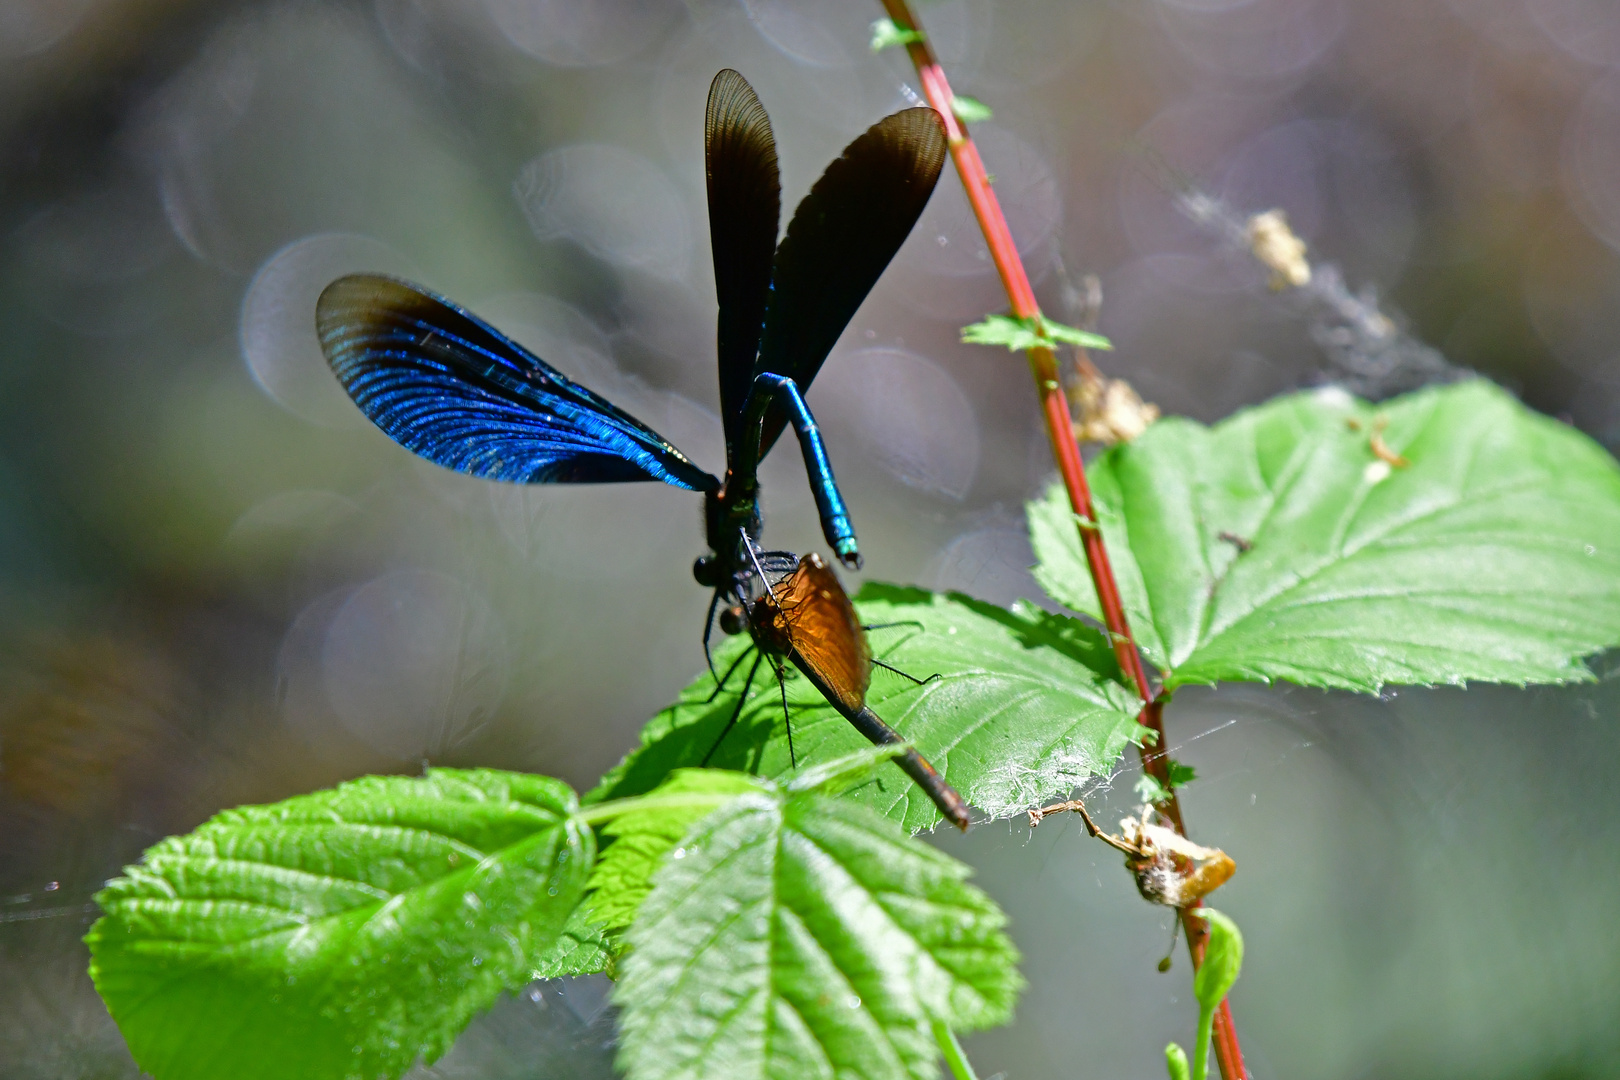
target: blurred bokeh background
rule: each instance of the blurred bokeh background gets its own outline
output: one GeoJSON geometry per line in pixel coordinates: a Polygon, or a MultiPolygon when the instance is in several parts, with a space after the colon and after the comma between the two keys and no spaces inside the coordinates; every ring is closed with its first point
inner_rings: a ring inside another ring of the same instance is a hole
{"type": "MultiPolygon", "coordinates": [[[[757,87],[778,132],[788,208],[850,137],[916,97],[903,54],[866,49],[877,5],[853,0],[0,0],[0,1077],[128,1077],[138,1073],[83,972],[91,893],[145,847],[230,805],[275,799],[370,771],[415,771],[423,760],[541,770],[587,788],[700,667],[699,500],[656,486],[519,490],[449,474],[413,459],[363,422],[323,367],[312,328],[312,302],[325,282],[352,269],[394,270],[458,299],[663,432],[708,469],[721,465],[701,148],[703,96],[716,69],[738,67],[757,87]]],[[[1079,275],[1100,275],[1106,368],[1167,410],[1204,419],[1336,375],[1303,307],[1266,290],[1263,271],[1179,214],[1167,182],[1190,181],[1240,214],[1280,207],[1312,248],[1422,339],[1615,449],[1620,443],[1620,8],[1601,0],[939,0],[921,9],[957,88],[995,109],[975,131],[1046,307],[1061,317],[1079,275]]],[[[1257,1078],[1613,1077],[1620,1054],[1620,677],[1578,688],[1393,691],[1379,699],[1247,686],[1184,693],[1168,714],[1172,740],[1202,776],[1184,795],[1194,837],[1234,854],[1239,874],[1217,899],[1247,930],[1248,963],[1233,1004],[1257,1078]]],[[[811,391],[874,576],[1008,600],[1035,593],[1021,507],[1052,472],[1023,361],[957,343],[957,328],[1004,304],[954,174],[947,172],[923,220],[811,391]]],[[[971,862],[1012,916],[1031,986],[1015,1025],[968,1041],[984,1077],[1161,1077],[1163,1043],[1190,1040],[1194,1013],[1185,961],[1158,975],[1170,920],[1139,901],[1113,855],[1056,819],[1039,829],[1001,822],[936,842],[971,862]]],[[[601,980],[536,985],[477,1022],[432,1076],[608,1076],[612,1023],[601,980]]],[[[803,550],[821,544],[800,465],[787,450],[766,467],[767,541],[803,550]]],[[[1095,797],[1106,820],[1130,808],[1130,762],[1095,797]]]]}

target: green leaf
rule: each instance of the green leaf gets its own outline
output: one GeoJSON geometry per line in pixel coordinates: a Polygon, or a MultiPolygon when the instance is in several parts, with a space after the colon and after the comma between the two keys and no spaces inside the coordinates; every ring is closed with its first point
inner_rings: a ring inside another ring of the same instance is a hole
{"type": "Polygon", "coordinates": [[[938,1059],[933,1022],[968,1031],[1006,1021],[1021,987],[1016,952],[1003,931],[1005,916],[984,894],[967,883],[968,867],[903,834],[896,824],[849,800],[808,791],[743,795],[702,821],[684,840],[686,858],[665,862],[629,936],[631,946],[614,999],[622,1007],[620,1064],[631,1080],[860,1076],[866,1080],[934,1080],[938,1059]]]}
{"type": "Polygon", "coordinates": [[[957,94],[952,99],[952,110],[962,123],[974,123],[987,121],[993,118],[993,112],[988,106],[976,99],[969,96],[957,94]]]}
{"type": "Polygon", "coordinates": [[[91,975],[142,1069],[163,1080],[282,1080],[397,1075],[419,1057],[432,1061],[443,1053],[472,1016],[527,980],[558,937],[582,893],[594,854],[592,832],[574,819],[575,795],[559,780],[494,771],[435,769],[423,777],[369,777],[280,803],[225,811],[186,836],[163,840],[96,897],[106,914],[90,930],[91,975]]]}
{"type": "Polygon", "coordinates": [[[595,920],[589,903],[582,902],[577,904],[556,940],[537,962],[529,977],[533,979],[547,979],[607,972],[611,972],[616,952],[616,943],[601,924],[595,920]]]}
{"type": "Polygon", "coordinates": [[[871,23],[871,32],[870,47],[872,52],[876,53],[892,47],[907,45],[925,40],[925,35],[916,29],[902,28],[890,18],[881,18],[871,23]]]}
{"type": "MultiPolygon", "coordinates": [[[[1226,680],[1282,680],[1375,693],[1385,683],[1428,684],[1567,682],[1591,678],[1582,658],[1620,643],[1620,466],[1596,444],[1571,428],[1532,412],[1488,382],[1471,381],[1369,405],[1333,389],[1284,396],[1209,428],[1183,419],[1160,420],[1138,439],[1105,453],[1089,472],[1098,514],[1133,632],[1147,656],[1166,674],[1166,687],[1226,680]],[[1397,468],[1373,452],[1372,433],[1410,464],[1397,468]]],[[[1038,579],[1053,597],[1079,611],[1100,614],[1066,497],[1058,486],[1029,510],[1038,579]]]]}
{"type": "Polygon", "coordinates": [[[761,790],[759,779],[744,774],[717,769],[679,769],[655,789],[653,795],[684,794],[711,794],[716,797],[708,803],[696,802],[679,808],[659,807],[630,811],[614,818],[601,829],[615,840],[605,847],[592,872],[589,886],[593,891],[587,903],[594,919],[609,930],[630,926],[643,900],[651,889],[651,877],[694,824],[734,796],[761,790]]]}
{"type": "Polygon", "coordinates": [[[787,789],[791,792],[811,791],[826,795],[839,795],[871,779],[884,763],[894,759],[906,751],[910,744],[900,743],[865,747],[848,754],[799,771],[788,780],[787,789]]]}
{"type": "Polygon", "coordinates": [[[1060,342],[1082,347],[1107,350],[1113,347],[1107,338],[1038,316],[1019,318],[1008,315],[992,314],[980,322],[961,328],[961,339],[964,343],[1003,346],[1015,352],[1060,342]]]}
{"type": "Polygon", "coordinates": [[[1140,803],[1157,804],[1170,798],[1174,789],[1192,781],[1197,777],[1193,767],[1171,759],[1167,765],[1170,783],[1168,788],[1152,775],[1145,772],[1139,776],[1134,786],[1134,791],[1140,803]]]}
{"type": "MultiPolygon", "coordinates": [[[[1021,605],[1010,611],[963,596],[868,583],[855,599],[864,623],[883,626],[868,633],[876,657],[920,679],[941,674],[921,687],[894,673],[875,668],[867,704],[923,754],[969,802],[999,817],[1063,795],[1088,777],[1107,772],[1128,742],[1148,731],[1133,721],[1140,704],[1119,682],[1112,651],[1100,634],[1077,620],[1021,605]]],[[[586,802],[650,792],[674,769],[701,763],[734,710],[748,669],[748,659],[713,700],[715,681],[706,673],[643,729],[641,745],[605,777],[586,802]]],[[[782,693],[768,666],[762,666],[740,718],[710,761],[713,765],[780,779],[793,775],[782,709],[782,693]]],[[[800,771],[870,745],[790,667],[785,684],[800,771]]],[[[938,823],[938,810],[897,767],[886,766],[848,796],[876,807],[914,831],[938,823]]],[[[751,645],[739,636],[716,650],[717,669],[722,672],[751,645]]]]}
{"type": "Polygon", "coordinates": [[[1224,914],[1211,908],[1198,908],[1194,913],[1209,920],[1209,936],[1206,943],[1204,960],[1194,978],[1194,993],[1203,1009],[1215,1010],[1227,995],[1238,977],[1243,959],[1244,945],[1242,935],[1234,921],[1224,914]]]}
{"type": "Polygon", "coordinates": [[[1165,788],[1153,775],[1144,772],[1138,778],[1134,786],[1134,792],[1137,798],[1138,802],[1146,804],[1157,804],[1168,800],[1171,796],[1171,791],[1165,788]]]}

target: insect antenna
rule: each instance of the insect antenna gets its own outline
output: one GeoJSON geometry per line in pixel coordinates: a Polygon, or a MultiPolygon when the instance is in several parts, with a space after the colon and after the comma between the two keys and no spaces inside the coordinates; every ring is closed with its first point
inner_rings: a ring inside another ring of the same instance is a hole
{"type": "Polygon", "coordinates": [[[942,679],[942,674],[937,672],[924,679],[919,679],[911,674],[880,660],[874,658],[872,662],[874,666],[880,667],[906,678],[916,685],[921,686],[938,679],[942,679]]]}
{"type": "Polygon", "coordinates": [[[763,653],[756,652],[754,660],[737,703],[726,725],[699,764],[706,767],[710,760],[739,718],[758,668],[763,658],[763,653]]]}
{"type": "Polygon", "coordinates": [[[780,605],[773,588],[760,562],[760,554],[745,530],[739,530],[743,537],[747,551],[764,588],[774,604],[780,605]]]}

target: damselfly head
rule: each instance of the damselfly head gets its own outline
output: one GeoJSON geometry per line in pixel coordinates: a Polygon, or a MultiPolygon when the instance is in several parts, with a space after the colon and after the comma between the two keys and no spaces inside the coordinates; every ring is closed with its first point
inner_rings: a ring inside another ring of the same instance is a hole
{"type": "MultiPolygon", "coordinates": [[[[693,565],[693,575],[698,584],[711,589],[719,587],[722,583],[722,571],[719,558],[712,554],[697,557],[693,565]]],[[[727,634],[737,632],[728,630],[727,634]]]]}
{"type": "Polygon", "coordinates": [[[739,604],[727,608],[720,612],[718,622],[722,631],[729,636],[733,636],[742,632],[748,628],[748,619],[747,610],[739,604]]]}

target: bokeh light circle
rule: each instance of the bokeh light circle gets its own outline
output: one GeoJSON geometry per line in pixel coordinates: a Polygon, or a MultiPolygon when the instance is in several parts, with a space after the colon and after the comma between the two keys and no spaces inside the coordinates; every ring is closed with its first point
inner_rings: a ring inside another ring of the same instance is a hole
{"type": "Polygon", "coordinates": [[[1531,252],[1524,269],[1524,303],[1537,335],[1564,366],[1599,382],[1620,387],[1620,255],[1576,229],[1547,230],[1531,252]]]}
{"type": "Polygon", "coordinates": [[[1039,597],[1041,592],[1030,570],[1035,561],[1026,530],[1021,527],[1010,525],[991,525],[963,532],[944,545],[931,562],[931,586],[938,591],[960,591],[979,599],[1008,606],[1018,599],[1039,597]]]}
{"type": "Polygon", "coordinates": [[[507,0],[484,0],[485,8],[508,40],[517,48],[549,64],[564,67],[588,67],[614,63],[634,55],[655,41],[683,10],[678,0],[507,0]]]}
{"type": "Polygon", "coordinates": [[[385,575],[355,589],[334,613],[327,628],[320,660],[326,699],[349,733],[378,750],[406,760],[437,757],[465,742],[489,722],[504,696],[510,673],[506,631],[488,603],[454,578],[428,571],[402,571],[385,575]]]}
{"type": "Polygon", "coordinates": [[[0,58],[19,58],[43,52],[56,44],[75,28],[92,6],[93,0],[9,0],[0,6],[0,58]]]}
{"type": "Polygon", "coordinates": [[[1565,130],[1562,160],[1564,177],[1570,204],[1593,232],[1613,247],[1620,248],[1620,74],[1611,74],[1594,82],[1588,89],[1565,130]]]}
{"type": "MultiPolygon", "coordinates": [[[[1041,253],[1056,237],[1063,221],[1063,203],[1057,180],[1045,156],[1032,144],[1002,127],[980,124],[974,134],[983,162],[994,180],[994,190],[1021,256],[1029,263],[1043,264],[1041,253]]],[[[981,231],[956,174],[947,166],[929,203],[897,257],[897,262],[933,275],[952,277],[992,275],[996,272],[981,231]]]]}
{"type": "Polygon", "coordinates": [[[82,334],[116,334],[148,326],[162,315],[139,284],[179,251],[156,202],[147,193],[122,187],[71,195],[46,207],[24,222],[16,232],[20,293],[34,310],[59,325],[82,334]]]}
{"type": "Polygon", "coordinates": [[[244,294],[239,323],[239,343],[244,360],[258,385],[277,403],[307,421],[324,426],[361,426],[364,420],[332,374],[322,351],[315,327],[316,302],[323,289],[336,278],[355,272],[385,273],[405,277],[414,276],[409,261],[385,244],[367,237],[341,233],[323,233],[299,239],[277,251],[257,271],[244,294]]]}
{"type": "Polygon", "coordinates": [[[1236,4],[1187,0],[1174,4],[1162,2],[1158,6],[1161,26],[1181,53],[1208,72],[1230,80],[1247,82],[1292,79],[1303,75],[1337,40],[1349,20],[1342,0],[1251,0],[1236,4]]]}
{"type": "Polygon", "coordinates": [[[821,413],[853,427],[865,456],[904,485],[957,501],[967,496],[977,472],[980,455],[979,425],[973,406],[957,381],[937,364],[917,354],[897,348],[882,347],[865,349],[837,356],[815,383],[815,400],[821,413]]]}
{"type": "Polygon", "coordinates": [[[1553,42],[1575,58],[1590,63],[1611,66],[1620,64],[1620,5],[1611,0],[1527,0],[1526,7],[1532,19],[1553,42]]]}
{"type": "Polygon", "coordinates": [[[693,248],[693,232],[686,203],[665,173],[647,158],[617,146],[586,143],[551,150],[523,166],[512,189],[537,239],[545,240],[569,239],[605,262],[671,278],[683,277],[690,264],[693,248]]]}

